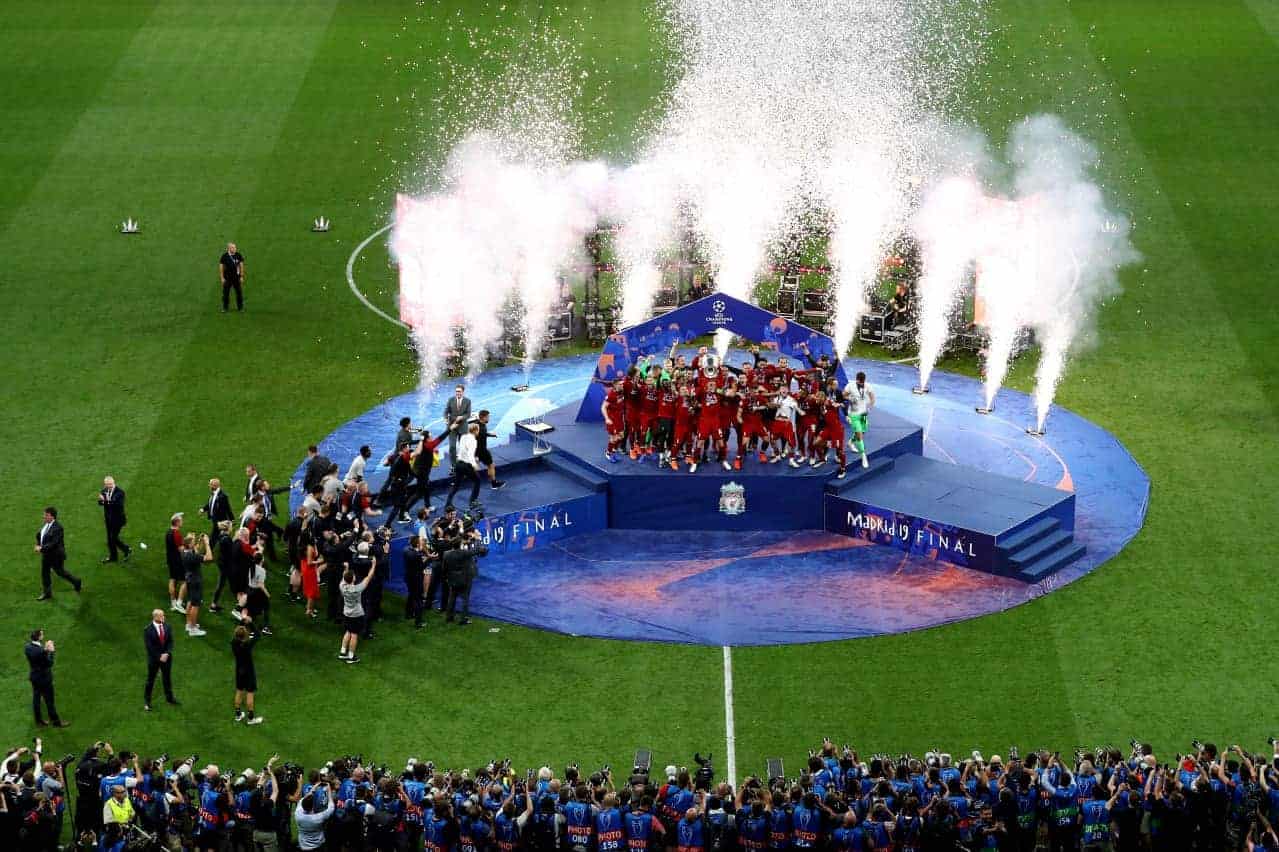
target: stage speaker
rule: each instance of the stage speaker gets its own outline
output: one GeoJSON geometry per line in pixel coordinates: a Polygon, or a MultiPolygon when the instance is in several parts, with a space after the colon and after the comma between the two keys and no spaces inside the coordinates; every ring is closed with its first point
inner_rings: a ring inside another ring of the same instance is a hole
{"type": "Polygon", "coordinates": [[[828,293],[824,290],[809,290],[803,293],[802,302],[802,317],[823,318],[829,317],[830,313],[828,293]]]}
{"type": "Polygon", "coordinates": [[[565,342],[572,339],[572,314],[568,312],[560,312],[551,315],[548,319],[547,332],[547,341],[553,343],[565,342]]]}
{"type": "Polygon", "coordinates": [[[776,301],[776,313],[786,318],[795,318],[798,307],[799,293],[799,275],[788,274],[781,276],[776,301]]]}
{"type": "Polygon", "coordinates": [[[665,313],[675,309],[679,303],[679,293],[677,288],[672,286],[664,286],[658,290],[653,303],[653,315],[665,313]]]}
{"type": "Polygon", "coordinates": [[[885,316],[881,314],[867,314],[862,316],[859,335],[859,339],[864,342],[878,344],[883,342],[885,327],[885,316]]]}

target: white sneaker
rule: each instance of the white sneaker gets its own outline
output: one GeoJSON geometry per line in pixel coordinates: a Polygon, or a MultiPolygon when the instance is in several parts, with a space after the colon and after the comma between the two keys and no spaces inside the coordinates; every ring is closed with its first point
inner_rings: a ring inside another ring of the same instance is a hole
{"type": "Polygon", "coordinates": [[[695,462],[689,466],[688,471],[690,473],[696,473],[697,468],[699,463],[695,462]]]}
{"type": "Polygon", "coordinates": [[[869,463],[868,458],[864,453],[861,457],[861,463],[863,468],[869,468],[869,463]]]}
{"type": "Polygon", "coordinates": [[[255,716],[246,721],[246,725],[258,725],[262,724],[266,719],[262,716],[255,716]]]}
{"type": "Polygon", "coordinates": [[[722,461],[722,466],[725,471],[732,471],[732,465],[726,460],[722,461]]]}
{"type": "Polygon", "coordinates": [[[171,606],[171,610],[180,613],[186,613],[186,605],[179,601],[175,601],[171,606]]]}
{"type": "Polygon", "coordinates": [[[816,468],[817,467],[824,463],[824,462],[814,458],[810,462],[810,467],[816,468]]]}
{"type": "Polygon", "coordinates": [[[846,469],[842,468],[838,471],[837,479],[844,479],[846,475],[846,469]]]}
{"type": "Polygon", "coordinates": [[[238,622],[242,620],[242,615],[238,607],[231,609],[230,614],[233,619],[238,622]]]}
{"type": "Polygon", "coordinates": [[[775,454],[769,461],[770,464],[775,464],[781,461],[783,455],[779,454],[775,454]]]}
{"type": "Polygon", "coordinates": [[[801,466],[792,456],[788,461],[789,466],[793,468],[797,469],[801,466]]]}
{"type": "Polygon", "coordinates": [[[202,630],[198,625],[193,628],[188,628],[187,632],[189,636],[194,637],[201,637],[207,635],[207,631],[202,630]]]}

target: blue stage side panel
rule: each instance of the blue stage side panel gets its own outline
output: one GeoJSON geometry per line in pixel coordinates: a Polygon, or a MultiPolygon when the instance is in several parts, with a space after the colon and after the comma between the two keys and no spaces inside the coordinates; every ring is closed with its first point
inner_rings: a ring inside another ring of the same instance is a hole
{"type": "Polygon", "coordinates": [[[826,479],[822,477],[788,477],[727,475],[703,476],[672,472],[669,477],[618,477],[613,479],[610,490],[609,527],[621,529],[740,530],[787,530],[822,529],[822,499],[826,479]],[[721,502],[728,502],[726,508],[733,509],[731,496],[724,491],[724,486],[742,485],[745,508],[739,515],[721,511],[721,502]]]}
{"type": "Polygon", "coordinates": [[[607,527],[607,494],[594,493],[585,496],[521,510],[517,512],[486,518],[476,524],[492,555],[531,549],[576,535],[601,530],[607,527]]]}
{"type": "Polygon", "coordinates": [[[830,532],[863,539],[902,550],[913,555],[940,560],[992,573],[996,572],[995,536],[898,512],[866,503],[832,495],[825,495],[825,529],[830,532]]]}
{"type": "MultiPolygon", "coordinates": [[[[606,529],[607,523],[607,496],[602,492],[483,519],[476,524],[492,555],[528,550],[577,535],[606,529]]],[[[406,594],[402,554],[410,536],[402,534],[391,541],[391,570],[386,589],[398,594],[406,594]]],[[[481,558],[479,571],[483,572],[484,564],[481,558]]]]}

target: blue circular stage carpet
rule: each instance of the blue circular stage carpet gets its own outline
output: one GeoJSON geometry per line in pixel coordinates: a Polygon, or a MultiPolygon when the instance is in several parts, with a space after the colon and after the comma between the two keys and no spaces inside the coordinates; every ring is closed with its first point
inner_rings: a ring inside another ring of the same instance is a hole
{"type": "MultiPolygon", "coordinates": [[[[1022,392],[1000,390],[991,416],[974,412],[983,397],[977,379],[935,372],[926,397],[910,393],[918,375],[913,367],[852,359],[844,363],[849,374],[865,369],[883,409],[924,426],[926,456],[1077,492],[1075,540],[1088,547],[1083,557],[1039,583],[1031,585],[906,554],[898,550],[823,532],[722,533],[614,530],[581,535],[535,549],[485,558],[472,597],[472,609],[482,616],[573,635],[714,645],[764,645],[823,641],[905,632],[1007,609],[1079,578],[1117,554],[1143,525],[1149,492],[1149,477],[1113,435],[1065,409],[1052,408],[1045,438],[1030,437],[1023,429],[1034,420],[1032,401],[1022,392]]],[[[515,394],[509,387],[527,381],[522,368],[491,369],[468,384],[474,410],[490,409],[498,444],[505,442],[517,422],[580,399],[597,361],[595,354],[537,363],[527,380],[531,390],[515,394]]],[[[399,396],[343,425],[321,443],[322,450],[343,468],[362,443],[371,444],[376,460],[390,448],[400,416],[413,415],[415,424],[437,431],[451,383],[443,382],[434,400],[422,391],[399,396]]]]}

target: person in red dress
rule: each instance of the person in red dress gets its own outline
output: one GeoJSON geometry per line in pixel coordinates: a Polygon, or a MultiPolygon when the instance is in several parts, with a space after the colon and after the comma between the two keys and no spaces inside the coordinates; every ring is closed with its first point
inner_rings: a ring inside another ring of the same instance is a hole
{"type": "Polygon", "coordinates": [[[306,601],[306,616],[312,618],[317,618],[316,602],[320,597],[320,576],[323,566],[314,542],[308,532],[306,536],[305,553],[301,562],[301,570],[303,595],[306,601]]]}
{"type": "Polygon", "coordinates": [[[620,460],[615,455],[626,439],[626,426],[624,397],[625,387],[625,380],[615,380],[610,386],[601,408],[608,439],[605,457],[614,464],[620,460]]]}

